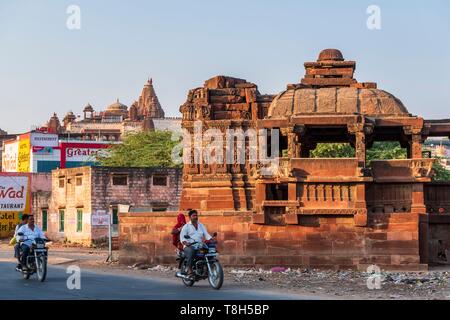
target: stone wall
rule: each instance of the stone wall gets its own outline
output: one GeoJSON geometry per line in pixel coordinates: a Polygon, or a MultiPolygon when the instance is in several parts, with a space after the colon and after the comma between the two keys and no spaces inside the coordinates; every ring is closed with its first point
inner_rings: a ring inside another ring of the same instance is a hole
{"type": "MultiPolygon", "coordinates": [[[[420,264],[419,250],[418,215],[410,213],[392,214],[379,214],[369,213],[367,228],[356,227],[353,217],[325,217],[305,216],[299,218],[300,225],[278,226],[257,225],[252,223],[252,214],[240,212],[206,212],[200,214],[200,221],[205,224],[210,233],[218,232],[220,259],[224,265],[255,266],[275,266],[308,267],[330,269],[343,269],[348,268],[365,270],[368,265],[375,264],[386,270],[421,270],[427,267],[420,264]]],[[[170,232],[176,221],[176,212],[164,213],[120,213],[119,259],[121,263],[126,264],[137,262],[145,262],[151,264],[171,264],[175,261],[170,232]]]]}
{"type": "Polygon", "coordinates": [[[122,168],[100,167],[93,167],[92,183],[93,187],[92,192],[92,210],[109,210],[110,205],[125,204],[137,207],[146,207],[150,208],[157,207],[166,207],[169,211],[178,209],[179,198],[181,193],[181,170],[177,169],[163,168],[122,168]],[[113,174],[122,175],[126,175],[128,178],[127,186],[113,185],[111,181],[113,174]],[[168,184],[164,186],[153,185],[153,176],[164,176],[168,178],[168,184]]]}

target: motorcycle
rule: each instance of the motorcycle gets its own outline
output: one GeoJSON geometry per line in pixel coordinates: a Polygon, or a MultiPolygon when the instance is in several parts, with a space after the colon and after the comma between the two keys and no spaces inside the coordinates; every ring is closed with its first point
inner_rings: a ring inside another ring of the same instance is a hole
{"type": "MultiPolygon", "coordinates": [[[[22,265],[22,269],[18,269],[17,271],[22,272],[23,278],[29,280],[30,276],[36,273],[40,282],[44,282],[46,278],[47,272],[47,267],[48,249],[46,246],[46,239],[38,238],[34,239],[25,263],[27,268],[25,271],[22,265]]],[[[18,233],[19,236],[24,237],[23,233],[18,233]]],[[[26,237],[24,240],[28,240],[26,237]]],[[[23,253],[21,251],[21,256],[23,253]]]]}
{"type": "MultiPolygon", "coordinates": [[[[196,250],[196,255],[194,256],[192,269],[193,271],[193,276],[187,275],[188,269],[188,264],[184,252],[179,250],[177,255],[178,267],[180,271],[176,273],[176,278],[181,278],[184,284],[188,287],[192,287],[198,281],[207,279],[212,288],[218,290],[223,286],[224,274],[223,269],[217,257],[219,255],[217,251],[215,242],[205,243],[194,242],[192,245],[196,250]]],[[[185,236],[185,239],[190,239],[190,236],[185,236]]]]}

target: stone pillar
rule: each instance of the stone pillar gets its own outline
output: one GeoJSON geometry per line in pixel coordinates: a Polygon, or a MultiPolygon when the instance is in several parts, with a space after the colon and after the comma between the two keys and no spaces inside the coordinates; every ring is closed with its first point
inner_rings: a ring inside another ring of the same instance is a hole
{"type": "Polygon", "coordinates": [[[373,132],[373,125],[369,124],[365,124],[363,120],[362,122],[353,123],[348,125],[348,133],[354,136],[355,155],[358,160],[359,167],[364,168],[366,161],[366,135],[371,135],[373,132]]]}
{"type": "Polygon", "coordinates": [[[255,186],[255,207],[257,214],[264,214],[264,212],[262,206],[262,202],[266,200],[266,186],[264,183],[258,182],[257,182],[255,186]]]}
{"type": "Polygon", "coordinates": [[[297,201],[297,183],[295,182],[290,182],[288,185],[288,198],[289,202],[293,202],[297,201]]]}
{"type": "Polygon", "coordinates": [[[363,227],[367,226],[367,206],[365,198],[365,183],[358,183],[356,186],[356,197],[355,206],[357,210],[357,214],[354,217],[355,225],[359,227],[363,227]]]}
{"type": "Polygon", "coordinates": [[[420,159],[423,157],[422,154],[422,138],[421,134],[414,134],[411,137],[410,159],[420,159]]]}
{"type": "MultiPolygon", "coordinates": [[[[424,183],[413,183],[412,189],[412,202],[411,213],[418,216],[419,226],[418,224],[419,240],[419,248],[420,262],[423,264],[428,264],[429,256],[429,216],[426,210],[424,192],[424,183]]],[[[423,159],[422,148],[423,139],[422,135],[423,127],[423,123],[422,125],[412,126],[407,126],[403,128],[405,135],[409,137],[408,157],[411,159],[423,159]]]]}
{"type": "Polygon", "coordinates": [[[303,149],[302,145],[302,141],[301,137],[305,135],[305,133],[306,129],[304,125],[295,125],[292,130],[290,138],[290,142],[292,147],[292,149],[290,149],[291,154],[290,155],[291,158],[298,158],[302,157],[302,149],[303,149]]]}
{"type": "Polygon", "coordinates": [[[408,157],[411,159],[422,159],[422,143],[423,145],[422,130],[423,128],[419,126],[408,126],[404,127],[404,134],[411,137],[409,139],[408,157]]]}
{"type": "Polygon", "coordinates": [[[428,264],[429,256],[429,216],[426,210],[424,192],[424,183],[413,183],[412,201],[412,205],[411,210],[412,214],[418,215],[419,224],[418,228],[419,236],[419,248],[420,262],[423,264],[428,264]]]}
{"type": "MultiPolygon", "coordinates": [[[[348,130],[349,134],[353,135],[354,139],[355,155],[358,160],[358,167],[361,171],[365,168],[366,164],[366,136],[372,135],[373,131],[373,125],[369,123],[366,124],[364,118],[362,118],[357,120],[357,122],[348,125],[348,130]]],[[[355,208],[358,210],[354,217],[355,225],[361,227],[367,226],[367,209],[365,189],[365,182],[360,182],[356,184],[356,189],[355,208]]]]}

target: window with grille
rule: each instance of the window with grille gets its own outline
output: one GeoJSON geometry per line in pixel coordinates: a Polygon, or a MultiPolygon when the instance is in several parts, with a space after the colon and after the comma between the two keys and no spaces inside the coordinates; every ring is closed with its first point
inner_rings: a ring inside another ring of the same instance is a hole
{"type": "Polygon", "coordinates": [[[42,231],[46,232],[48,227],[48,212],[45,208],[43,211],[42,209],[42,231]]]}
{"type": "Polygon", "coordinates": [[[83,210],[81,209],[77,209],[77,232],[82,232],[83,222],[83,210]]]}
{"type": "Polygon", "coordinates": [[[59,210],[59,232],[64,232],[65,222],[65,210],[59,210]]]}

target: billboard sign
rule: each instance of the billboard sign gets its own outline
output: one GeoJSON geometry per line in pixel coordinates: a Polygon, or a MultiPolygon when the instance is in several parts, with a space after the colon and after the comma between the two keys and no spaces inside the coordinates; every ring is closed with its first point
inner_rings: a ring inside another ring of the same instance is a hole
{"type": "Polygon", "coordinates": [[[4,142],[4,149],[2,157],[2,170],[5,172],[17,172],[18,170],[18,163],[19,145],[19,141],[14,140],[16,141],[12,141],[4,142]]]}
{"type": "Polygon", "coordinates": [[[2,174],[0,177],[0,212],[29,212],[29,200],[30,178],[29,176],[15,175],[6,175],[2,174]]]}
{"type": "Polygon", "coordinates": [[[66,157],[67,161],[77,161],[81,162],[94,161],[96,158],[97,154],[100,149],[92,148],[82,148],[70,147],[66,149],[66,157]]]}
{"type": "Polygon", "coordinates": [[[36,132],[32,132],[31,135],[30,142],[31,146],[36,147],[58,147],[59,145],[59,138],[57,134],[49,134],[36,132]]]}
{"type": "Polygon", "coordinates": [[[25,136],[21,136],[19,141],[18,148],[18,158],[17,171],[20,172],[30,172],[30,160],[31,152],[30,139],[29,135],[23,135],[25,136]]]}
{"type": "Polygon", "coordinates": [[[18,212],[0,212],[0,238],[9,237],[13,235],[15,230],[16,225],[18,224],[20,220],[20,216],[18,212]]]}
{"type": "Polygon", "coordinates": [[[104,210],[98,210],[93,214],[91,216],[91,220],[92,218],[91,225],[94,226],[109,226],[111,217],[109,213],[104,210]]]}

